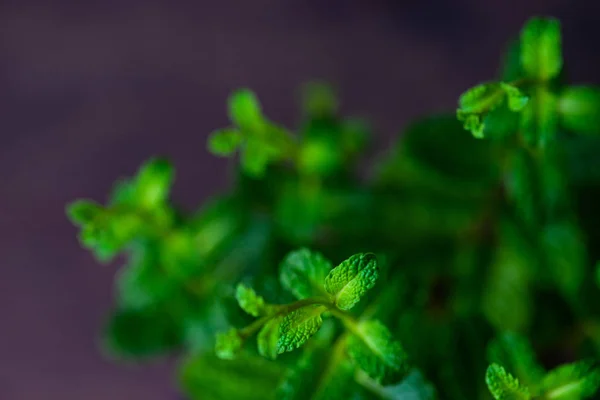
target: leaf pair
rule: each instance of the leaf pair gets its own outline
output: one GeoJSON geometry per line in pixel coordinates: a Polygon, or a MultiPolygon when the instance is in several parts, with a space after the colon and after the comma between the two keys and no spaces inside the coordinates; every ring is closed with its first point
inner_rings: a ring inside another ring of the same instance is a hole
{"type": "Polygon", "coordinates": [[[251,176],[260,177],[264,174],[268,165],[291,155],[294,150],[293,140],[287,131],[269,121],[263,116],[260,104],[255,94],[247,89],[242,89],[233,93],[229,99],[228,107],[230,120],[234,123],[235,127],[218,130],[211,134],[208,141],[208,149],[214,154],[220,156],[229,156],[239,150],[241,151],[241,162],[243,170],[251,176]]]}
{"type": "Polygon", "coordinates": [[[68,205],[67,213],[72,222],[81,227],[80,238],[83,245],[94,250],[95,254],[102,261],[109,261],[134,238],[143,235],[155,234],[170,218],[166,203],[174,175],[172,167],[166,160],[157,158],[146,162],[140,169],[136,177],[128,181],[122,181],[115,188],[108,205],[104,207],[90,200],[78,200],[68,205]]]}
{"type": "Polygon", "coordinates": [[[593,362],[581,361],[560,366],[549,372],[544,377],[537,385],[530,387],[522,385],[519,381],[498,364],[491,364],[486,373],[486,382],[490,391],[496,400],[519,400],[540,399],[573,400],[583,399],[591,397],[595,394],[600,386],[600,370],[593,362]]]}
{"type": "Polygon", "coordinates": [[[574,400],[587,398],[593,396],[600,387],[600,369],[596,363],[589,361],[582,361],[562,365],[546,373],[542,367],[536,361],[534,352],[529,343],[525,338],[515,333],[507,332],[495,339],[488,348],[490,358],[492,362],[486,373],[486,383],[494,398],[499,400],[520,399],[551,399],[574,400]],[[511,375],[503,366],[509,366],[516,376],[511,375]]]}
{"type": "Polygon", "coordinates": [[[516,87],[508,83],[500,82],[491,82],[481,84],[470,89],[461,95],[459,99],[459,107],[457,111],[457,117],[459,121],[463,122],[464,128],[472,133],[475,138],[482,138],[486,136],[486,131],[495,116],[491,113],[502,107],[506,107],[512,112],[518,112],[524,109],[530,99],[516,87]]]}

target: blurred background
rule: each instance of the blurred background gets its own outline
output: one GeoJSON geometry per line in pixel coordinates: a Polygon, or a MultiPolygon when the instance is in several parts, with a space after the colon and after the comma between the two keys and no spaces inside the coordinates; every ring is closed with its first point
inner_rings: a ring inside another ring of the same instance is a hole
{"type": "Polygon", "coordinates": [[[77,244],[75,228],[65,219],[64,204],[80,196],[102,201],[117,177],[130,175],[151,155],[165,155],[172,159],[178,171],[174,201],[190,209],[227,186],[226,161],[209,156],[204,147],[207,134],[228,124],[225,107],[227,95],[241,85],[256,90],[270,119],[294,126],[298,86],[310,79],[325,79],[339,88],[344,112],[368,116],[376,129],[377,149],[388,147],[409,120],[429,112],[454,111],[458,94],[471,85],[494,77],[502,50],[529,16],[541,14],[561,18],[568,72],[572,82],[599,83],[600,55],[598,48],[600,2],[589,0],[493,0],[417,1],[381,0],[204,0],[186,2],[141,0],[76,1],[72,0],[8,1],[0,2],[0,285],[0,400],[178,399],[172,376],[173,360],[140,366],[115,364],[103,358],[97,348],[97,337],[111,303],[114,266],[100,266],[77,244]]]}

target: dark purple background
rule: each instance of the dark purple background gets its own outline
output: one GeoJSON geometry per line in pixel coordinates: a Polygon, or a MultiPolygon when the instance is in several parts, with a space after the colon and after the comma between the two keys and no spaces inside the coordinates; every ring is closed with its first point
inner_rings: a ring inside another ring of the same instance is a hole
{"type": "Polygon", "coordinates": [[[460,91],[475,83],[492,77],[507,39],[517,32],[528,16],[548,13],[562,18],[570,75],[580,81],[597,81],[600,59],[597,37],[600,23],[598,1],[548,0],[510,2],[505,0],[410,1],[394,0],[321,0],[105,1],[3,1],[0,10],[0,271],[0,400],[38,400],[174,399],[171,363],[133,367],[114,364],[102,358],[95,343],[105,313],[110,306],[114,266],[100,266],[76,243],[75,230],[64,218],[64,204],[78,196],[103,200],[112,182],[121,175],[130,175],[149,155],[168,155],[179,169],[174,199],[190,208],[226,185],[225,163],[208,155],[203,146],[209,131],[226,125],[225,100],[232,89],[245,85],[257,91],[269,116],[285,123],[294,122],[295,88],[309,78],[325,78],[340,86],[345,110],[370,116],[379,130],[377,139],[382,149],[409,119],[430,111],[453,110],[460,91]]]}

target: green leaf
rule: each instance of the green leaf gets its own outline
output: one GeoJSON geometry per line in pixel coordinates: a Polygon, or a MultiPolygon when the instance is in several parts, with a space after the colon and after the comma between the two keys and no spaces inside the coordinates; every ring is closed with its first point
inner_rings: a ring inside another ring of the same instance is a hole
{"type": "Polygon", "coordinates": [[[591,397],[597,392],[600,387],[600,370],[595,363],[588,361],[581,361],[574,363],[560,366],[548,373],[544,378],[539,389],[544,399],[556,399],[569,400],[582,399],[591,397]]]}
{"type": "Polygon", "coordinates": [[[365,374],[357,374],[357,380],[368,389],[375,393],[380,394],[380,398],[388,400],[435,400],[438,398],[434,386],[426,380],[419,370],[413,369],[403,380],[396,384],[382,387],[375,381],[365,374]]]}
{"type": "Polygon", "coordinates": [[[369,320],[358,324],[357,328],[352,330],[352,334],[348,340],[347,350],[349,355],[356,365],[376,381],[380,383],[396,383],[407,373],[409,368],[406,354],[399,342],[395,341],[386,326],[377,320],[369,320]]]}
{"type": "Polygon", "coordinates": [[[542,208],[539,188],[540,184],[535,161],[529,152],[524,149],[518,149],[510,155],[506,165],[505,178],[506,197],[514,206],[519,216],[530,226],[534,226],[540,222],[542,208]]]}
{"type": "Polygon", "coordinates": [[[559,97],[557,106],[560,117],[560,122],[563,127],[570,131],[581,134],[600,134],[600,88],[589,86],[571,86],[563,90],[559,97]]]}
{"type": "Polygon", "coordinates": [[[280,332],[280,336],[278,340],[278,354],[288,352],[300,347],[313,335],[318,331],[322,324],[322,313],[326,311],[326,307],[319,305],[312,305],[303,307],[288,314],[284,318],[281,324],[280,332]]]}
{"type": "Polygon", "coordinates": [[[350,399],[352,394],[358,389],[354,381],[355,368],[347,358],[334,347],[333,350],[321,345],[314,348],[307,349],[295,365],[287,371],[283,380],[277,389],[277,400],[345,400],[350,399]]]}
{"type": "Polygon", "coordinates": [[[330,271],[325,280],[325,289],[334,299],[334,303],[340,310],[348,310],[352,308],[368,290],[374,286],[378,276],[378,265],[374,254],[370,253],[355,254],[330,271]]]}
{"type": "Polygon", "coordinates": [[[523,336],[514,332],[505,332],[494,339],[490,344],[488,348],[488,357],[490,362],[507,366],[510,370],[515,372],[516,377],[524,384],[531,385],[541,381],[545,372],[543,368],[537,363],[535,354],[528,340],[523,336]]]}
{"type": "Polygon", "coordinates": [[[254,131],[258,130],[262,127],[264,120],[263,118],[260,104],[254,92],[248,89],[239,89],[231,95],[228,102],[229,117],[235,124],[243,130],[247,130],[254,131]]]}
{"type": "Polygon", "coordinates": [[[208,139],[208,148],[211,153],[220,156],[228,156],[234,153],[242,143],[243,138],[240,131],[233,129],[221,129],[211,134],[208,139]]]}
{"type": "Polygon", "coordinates": [[[459,98],[459,107],[457,111],[457,118],[464,123],[464,128],[472,133],[475,138],[483,138],[484,128],[484,116],[489,112],[500,106],[505,97],[505,93],[502,89],[500,83],[494,82],[488,82],[476,86],[466,91],[459,98]]]}
{"type": "Polygon", "coordinates": [[[256,293],[253,289],[246,286],[240,283],[236,288],[236,299],[240,307],[247,313],[255,317],[265,314],[267,307],[263,298],[256,293]]]}
{"type": "Polygon", "coordinates": [[[484,284],[484,289],[481,307],[484,314],[490,323],[499,330],[505,330],[520,331],[530,325],[532,313],[532,304],[531,281],[538,260],[532,245],[517,225],[504,220],[499,227],[499,242],[489,268],[487,280],[484,284]]]}
{"type": "Polygon", "coordinates": [[[562,49],[560,25],[558,20],[551,18],[544,18],[536,17],[529,20],[521,32],[521,60],[524,70],[528,77],[538,80],[546,81],[557,76],[561,70],[563,62],[562,57],[562,49]]]}
{"type": "Polygon", "coordinates": [[[262,328],[257,337],[257,342],[259,354],[264,357],[275,360],[279,351],[279,342],[281,330],[281,324],[284,318],[283,316],[278,316],[269,320],[262,328]]]}
{"type": "Polygon", "coordinates": [[[140,169],[136,178],[136,198],[140,205],[148,208],[152,208],[162,204],[166,201],[174,178],[174,171],[172,166],[168,160],[160,158],[155,158],[146,162],[140,169]]]}
{"type": "Polygon", "coordinates": [[[80,226],[84,226],[92,222],[99,216],[104,212],[104,208],[98,204],[90,200],[85,200],[77,200],[71,203],[67,206],[66,211],[68,217],[72,223],[80,226]]]}
{"type": "Polygon", "coordinates": [[[301,299],[317,296],[322,296],[325,292],[324,285],[327,275],[332,269],[331,263],[320,253],[311,251],[305,248],[303,248],[289,253],[280,265],[280,281],[284,288],[293,293],[296,298],[301,299]]]}
{"type": "Polygon", "coordinates": [[[254,139],[248,140],[241,156],[241,164],[244,171],[251,177],[260,178],[264,176],[266,170],[270,160],[270,156],[268,148],[265,147],[264,144],[254,139]]]}
{"type": "Polygon", "coordinates": [[[141,310],[167,301],[179,289],[176,282],[166,277],[158,261],[155,242],[148,243],[141,243],[135,246],[126,265],[119,270],[116,279],[116,301],[120,308],[132,310],[141,310]]]}
{"type": "MultiPolygon", "coordinates": [[[[402,134],[398,143],[388,159],[383,162],[380,174],[380,185],[405,188],[409,186],[419,190],[458,197],[462,200],[466,197],[474,197],[478,199],[489,194],[492,185],[497,184],[499,177],[498,165],[500,164],[493,141],[478,140],[465,131],[454,115],[439,115],[421,119],[410,124],[402,134]]],[[[485,127],[497,129],[498,124],[494,123],[485,127]]],[[[434,200],[444,203],[438,194],[434,200]]],[[[494,137],[498,132],[486,131],[494,137]]],[[[397,202],[402,200],[398,196],[393,200],[397,202]]],[[[511,117],[517,114],[508,111],[511,117]]],[[[508,108],[502,105],[498,110],[508,108]]],[[[506,121],[503,115],[502,122],[506,121]]],[[[517,132],[515,128],[511,133],[517,132]]]]}
{"type": "Polygon", "coordinates": [[[516,87],[512,85],[505,83],[500,83],[501,87],[507,96],[508,104],[509,109],[514,112],[518,112],[522,110],[528,102],[529,98],[516,87]]]}
{"type": "Polygon", "coordinates": [[[489,390],[493,397],[497,400],[527,400],[531,399],[528,389],[520,385],[518,380],[508,373],[506,371],[503,367],[497,364],[491,364],[487,370],[485,379],[489,390]]]}
{"type": "Polygon", "coordinates": [[[235,358],[241,349],[243,344],[243,340],[239,333],[234,327],[225,332],[218,333],[216,337],[215,352],[217,356],[222,359],[230,360],[235,358]]]}
{"type": "Polygon", "coordinates": [[[165,309],[152,309],[138,310],[118,310],[111,316],[105,329],[103,340],[104,351],[112,357],[128,359],[132,358],[136,359],[153,357],[170,352],[179,348],[183,340],[181,329],[165,309]]]}
{"type": "Polygon", "coordinates": [[[281,379],[285,369],[274,363],[257,356],[242,355],[234,360],[222,360],[211,354],[203,354],[186,358],[179,368],[179,381],[186,395],[191,400],[277,400],[273,389],[281,379]]]}
{"type": "Polygon", "coordinates": [[[541,236],[542,244],[542,248],[549,265],[549,270],[558,288],[566,295],[572,298],[577,296],[583,284],[586,275],[587,265],[587,253],[584,239],[579,229],[575,224],[568,221],[562,221],[551,224],[545,227],[541,236]]]}

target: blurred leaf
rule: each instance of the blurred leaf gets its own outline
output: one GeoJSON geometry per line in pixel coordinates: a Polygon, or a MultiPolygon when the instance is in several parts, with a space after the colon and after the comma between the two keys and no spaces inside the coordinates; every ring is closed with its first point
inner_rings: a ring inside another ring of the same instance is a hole
{"type": "Polygon", "coordinates": [[[558,111],[560,115],[560,122],[562,126],[571,131],[582,134],[600,134],[600,88],[589,86],[571,86],[563,90],[558,99],[558,111]]]}
{"type": "Polygon", "coordinates": [[[260,129],[263,122],[261,107],[256,95],[250,89],[238,89],[229,97],[228,104],[229,116],[232,122],[242,129],[250,131],[260,129]]]}
{"type": "Polygon", "coordinates": [[[353,331],[348,341],[348,354],[358,367],[368,374],[373,379],[379,383],[385,384],[398,382],[408,371],[407,355],[399,342],[395,341],[386,326],[379,321],[375,320],[360,322],[355,331],[353,331]]]}
{"type": "Polygon", "coordinates": [[[212,133],[208,140],[208,148],[211,153],[221,156],[228,156],[234,153],[242,143],[242,135],[238,130],[232,129],[222,129],[212,133]]]}
{"type": "Polygon", "coordinates": [[[274,388],[280,380],[284,370],[276,364],[260,357],[244,355],[234,360],[222,360],[210,354],[204,354],[186,359],[179,368],[179,380],[187,396],[194,400],[276,400],[274,388]]]}
{"type": "Polygon", "coordinates": [[[280,266],[280,279],[283,287],[292,293],[298,299],[302,299],[310,297],[321,296],[326,293],[324,287],[325,279],[332,268],[332,264],[321,254],[317,252],[313,252],[305,248],[296,251],[290,252],[282,262],[280,266]]]}
{"type": "Polygon", "coordinates": [[[587,257],[585,243],[581,233],[576,225],[567,221],[561,221],[545,227],[541,235],[544,254],[549,264],[549,271],[552,275],[558,289],[571,298],[577,296],[583,284],[585,278],[587,266],[587,257]]]}
{"type": "Polygon", "coordinates": [[[584,399],[594,396],[600,386],[600,370],[595,363],[587,361],[581,361],[574,363],[560,366],[548,373],[544,378],[539,388],[540,394],[547,399],[584,399]]]}
{"type": "Polygon", "coordinates": [[[174,177],[174,170],[170,163],[166,159],[158,158],[153,158],[142,165],[135,179],[136,184],[135,193],[137,200],[142,207],[153,208],[163,204],[166,202],[174,177]]]}
{"type": "Polygon", "coordinates": [[[557,76],[561,70],[563,62],[562,57],[562,46],[561,39],[560,24],[558,20],[551,18],[546,18],[536,17],[530,19],[521,32],[521,60],[524,70],[528,77],[543,81],[551,79],[557,76]]]}
{"type": "Polygon", "coordinates": [[[545,371],[536,360],[536,356],[528,340],[523,336],[517,333],[508,331],[501,334],[494,339],[490,344],[488,348],[488,357],[490,362],[507,366],[510,370],[515,372],[515,376],[525,385],[530,385],[535,384],[543,378],[545,371]]]}
{"type": "Polygon", "coordinates": [[[531,300],[530,281],[536,266],[535,250],[515,225],[505,222],[499,228],[500,241],[494,259],[490,268],[482,305],[484,314],[492,325],[501,330],[510,330],[519,331],[527,327],[531,320],[531,310],[533,306],[531,300]]]}
{"type": "Polygon", "coordinates": [[[295,366],[289,369],[277,390],[277,400],[347,400],[357,388],[354,382],[354,367],[336,346],[331,353],[327,347],[320,346],[305,351],[295,366]]]}
{"type": "Polygon", "coordinates": [[[113,313],[106,327],[103,340],[104,348],[111,356],[119,358],[127,358],[141,359],[163,355],[179,348],[183,341],[181,327],[166,310],[150,308],[141,310],[118,310],[113,313]]]}
{"type": "Polygon", "coordinates": [[[338,103],[334,90],[330,85],[322,82],[312,82],[304,85],[302,92],[302,100],[303,108],[308,115],[314,117],[326,117],[335,115],[337,113],[338,103]]]}
{"type": "Polygon", "coordinates": [[[216,339],[215,352],[217,356],[222,359],[229,360],[235,359],[237,355],[240,351],[243,344],[242,338],[239,332],[234,328],[232,328],[227,331],[217,334],[216,339]]]}

